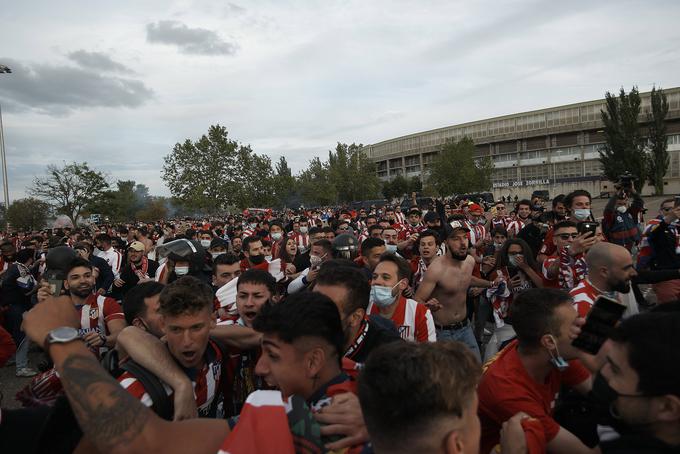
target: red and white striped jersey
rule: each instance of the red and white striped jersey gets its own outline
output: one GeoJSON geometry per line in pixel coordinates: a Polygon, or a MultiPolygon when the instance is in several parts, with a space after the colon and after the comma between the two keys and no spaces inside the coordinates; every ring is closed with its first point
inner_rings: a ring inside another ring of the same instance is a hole
{"type": "Polygon", "coordinates": [[[242,238],[244,239],[251,236],[254,236],[255,232],[255,230],[249,228],[242,230],[242,238]]]}
{"type": "MultiPolygon", "coordinates": [[[[191,379],[199,417],[207,417],[215,398],[220,398],[220,390],[223,367],[223,360],[221,350],[211,342],[209,342],[204,355],[205,361],[200,370],[193,370],[185,371],[190,379],[191,379]]],[[[132,395],[141,401],[145,406],[150,407],[153,405],[153,401],[139,380],[130,373],[126,371],[117,378],[118,382],[132,395]]],[[[166,384],[162,383],[165,390],[169,397],[173,395],[173,389],[166,384]]],[[[220,408],[218,411],[221,416],[222,411],[220,408]]]]}
{"type": "Polygon", "coordinates": [[[75,307],[80,311],[81,331],[81,335],[91,331],[95,331],[106,335],[110,334],[105,323],[117,319],[124,320],[124,315],[121,306],[112,298],[102,296],[92,293],[85,301],[84,305],[75,307]]]}
{"type": "MultiPolygon", "coordinates": [[[[392,322],[395,324],[401,337],[406,340],[420,342],[436,342],[436,334],[433,317],[429,309],[424,305],[419,303],[414,300],[406,298],[400,295],[397,303],[397,307],[391,317],[392,322]]],[[[367,309],[367,313],[379,315],[379,308],[371,302],[367,309]]]]}
{"type": "Polygon", "coordinates": [[[516,236],[519,232],[521,230],[526,226],[525,222],[519,219],[515,219],[515,220],[509,223],[507,228],[508,234],[511,238],[512,237],[516,236]]]}
{"type": "Polygon", "coordinates": [[[503,228],[507,230],[512,220],[510,217],[493,217],[490,221],[491,225],[491,229],[493,229],[499,227],[503,228]]]}
{"type": "Polygon", "coordinates": [[[294,238],[298,247],[298,248],[302,253],[309,249],[310,242],[308,234],[304,234],[297,232],[292,232],[287,236],[294,238]]]}
{"type": "Polygon", "coordinates": [[[583,280],[569,292],[574,300],[574,306],[580,317],[586,317],[587,315],[600,293],[590,282],[587,278],[583,280]]]}
{"type": "Polygon", "coordinates": [[[464,222],[466,227],[469,229],[468,236],[470,240],[470,246],[475,246],[479,242],[483,241],[487,236],[487,232],[485,226],[480,224],[473,224],[466,220],[464,222]]]}
{"type": "Polygon", "coordinates": [[[406,217],[404,213],[402,212],[396,212],[395,210],[395,221],[400,224],[405,225],[406,223],[406,217]]]}

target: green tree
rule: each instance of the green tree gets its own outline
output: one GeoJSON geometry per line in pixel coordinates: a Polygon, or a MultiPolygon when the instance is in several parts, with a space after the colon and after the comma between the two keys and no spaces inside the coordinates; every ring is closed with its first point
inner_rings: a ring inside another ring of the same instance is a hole
{"type": "Polygon", "coordinates": [[[197,141],[186,140],[176,144],[170,154],[165,157],[162,172],[162,178],[173,196],[178,199],[185,205],[197,210],[215,213],[232,204],[243,208],[252,203],[268,200],[267,184],[271,183],[272,170],[270,159],[255,154],[250,147],[229,138],[225,126],[214,125],[197,141]],[[251,191],[261,191],[256,194],[251,191]]]}
{"type": "Polygon", "coordinates": [[[102,194],[109,186],[103,173],[90,168],[86,162],[81,163],[73,162],[59,167],[52,164],[47,166],[46,176],[42,178],[36,177],[28,191],[32,195],[44,200],[53,207],[58,214],[63,214],[69,217],[74,226],[85,208],[100,198],[102,194]]]}
{"type": "Polygon", "coordinates": [[[294,177],[285,157],[281,156],[275,166],[275,172],[272,186],[274,190],[275,199],[275,204],[279,207],[287,206],[293,199],[297,189],[296,180],[294,177]]]}
{"type": "Polygon", "coordinates": [[[641,101],[637,87],[633,87],[627,95],[622,87],[618,97],[609,92],[606,93],[606,110],[601,110],[601,117],[604,124],[605,144],[599,148],[600,161],[603,166],[605,175],[610,181],[615,182],[619,180],[619,176],[628,171],[635,177],[635,187],[640,190],[647,178],[647,160],[644,148],[644,140],[641,133],[638,119],[640,112],[641,101]]]}
{"type": "Polygon", "coordinates": [[[348,144],[338,142],[334,151],[329,151],[327,166],[329,173],[329,183],[334,187],[337,194],[337,202],[348,202],[360,200],[372,199],[378,194],[381,187],[380,182],[377,176],[375,164],[368,158],[363,150],[363,145],[354,143],[348,144]]]}
{"type": "Polygon", "coordinates": [[[153,222],[168,218],[169,211],[168,208],[168,200],[163,197],[148,197],[144,207],[138,211],[135,216],[136,219],[146,222],[153,222]]]}
{"type": "Polygon", "coordinates": [[[30,231],[42,229],[45,225],[50,209],[49,205],[45,201],[30,197],[17,200],[11,203],[7,215],[10,225],[16,229],[30,231]]]}
{"type": "Polygon", "coordinates": [[[488,157],[476,158],[474,143],[470,138],[464,137],[459,141],[451,140],[446,142],[432,163],[427,182],[428,186],[438,194],[442,196],[471,192],[486,191],[491,187],[491,174],[493,170],[493,163],[488,157]]]}
{"type": "Polygon", "coordinates": [[[336,203],[338,198],[336,188],[330,182],[328,166],[317,157],[310,161],[309,167],[301,172],[298,178],[298,183],[302,199],[306,204],[319,205],[328,205],[336,203]]]}
{"type": "Polygon", "coordinates": [[[409,189],[409,181],[405,177],[401,175],[397,175],[396,177],[392,179],[391,184],[391,198],[398,198],[408,194],[410,196],[409,189]]]}
{"type": "Polygon", "coordinates": [[[393,194],[392,183],[390,180],[387,180],[382,183],[381,192],[384,198],[389,200],[393,198],[393,194]]]}
{"type": "Polygon", "coordinates": [[[112,222],[119,222],[133,220],[137,211],[142,208],[138,203],[135,193],[136,181],[128,180],[124,181],[118,180],[116,183],[116,190],[105,190],[99,198],[88,205],[86,211],[89,213],[94,213],[103,214],[109,217],[112,222]]]}
{"type": "Polygon", "coordinates": [[[670,158],[667,148],[667,140],[666,135],[667,129],[665,120],[669,107],[665,93],[660,89],[653,88],[651,94],[651,111],[648,115],[648,147],[650,152],[648,156],[648,180],[650,184],[654,186],[656,195],[664,195],[664,190],[663,179],[670,164],[670,158]]]}
{"type": "Polygon", "coordinates": [[[420,178],[416,176],[413,176],[408,182],[408,188],[407,192],[409,195],[409,197],[411,192],[421,193],[423,190],[423,186],[422,182],[420,178]]]}

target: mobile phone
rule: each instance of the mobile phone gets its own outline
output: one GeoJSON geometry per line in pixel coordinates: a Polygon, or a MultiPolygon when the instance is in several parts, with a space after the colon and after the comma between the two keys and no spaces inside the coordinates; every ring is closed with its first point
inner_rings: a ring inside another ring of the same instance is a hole
{"type": "Polygon", "coordinates": [[[579,222],[577,226],[577,230],[580,236],[587,232],[591,232],[594,237],[596,233],[596,230],[599,224],[598,222],[590,221],[586,221],[582,222],[579,222]]]}
{"type": "Polygon", "coordinates": [[[51,292],[53,296],[59,296],[61,293],[62,288],[63,284],[63,280],[57,279],[48,279],[48,283],[50,287],[51,292]]]}
{"type": "Polygon", "coordinates": [[[601,347],[610,335],[614,327],[621,318],[626,307],[617,301],[608,297],[601,295],[596,300],[586,318],[586,322],[581,329],[581,333],[577,338],[572,341],[572,345],[595,356],[599,351],[601,347]]]}
{"type": "Polygon", "coordinates": [[[680,206],[680,196],[677,196],[676,194],[675,199],[675,207],[676,207],[680,206]]]}

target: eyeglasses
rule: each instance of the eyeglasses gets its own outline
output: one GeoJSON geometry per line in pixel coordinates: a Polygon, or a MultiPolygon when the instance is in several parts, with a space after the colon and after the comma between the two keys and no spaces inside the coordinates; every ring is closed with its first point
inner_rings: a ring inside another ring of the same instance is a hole
{"type": "Polygon", "coordinates": [[[578,233],[574,233],[568,234],[570,233],[563,233],[565,234],[560,234],[556,235],[561,239],[564,240],[573,239],[577,238],[579,235],[578,233]]]}

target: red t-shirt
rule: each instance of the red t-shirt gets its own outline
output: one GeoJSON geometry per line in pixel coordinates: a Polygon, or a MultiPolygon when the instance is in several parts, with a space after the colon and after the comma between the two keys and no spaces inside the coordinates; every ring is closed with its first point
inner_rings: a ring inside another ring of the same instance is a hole
{"type": "Polygon", "coordinates": [[[545,452],[545,445],[557,435],[560,426],[552,417],[555,400],[562,384],[572,386],[582,383],[591,375],[577,360],[569,361],[570,366],[564,373],[553,368],[544,383],[537,383],[531,378],[521,362],[517,350],[516,339],[485,365],[485,370],[478,387],[479,405],[478,411],[482,428],[481,453],[489,453],[499,442],[499,436],[502,424],[521,410],[540,422],[545,436],[544,440],[533,431],[525,431],[530,452],[545,452]]]}

